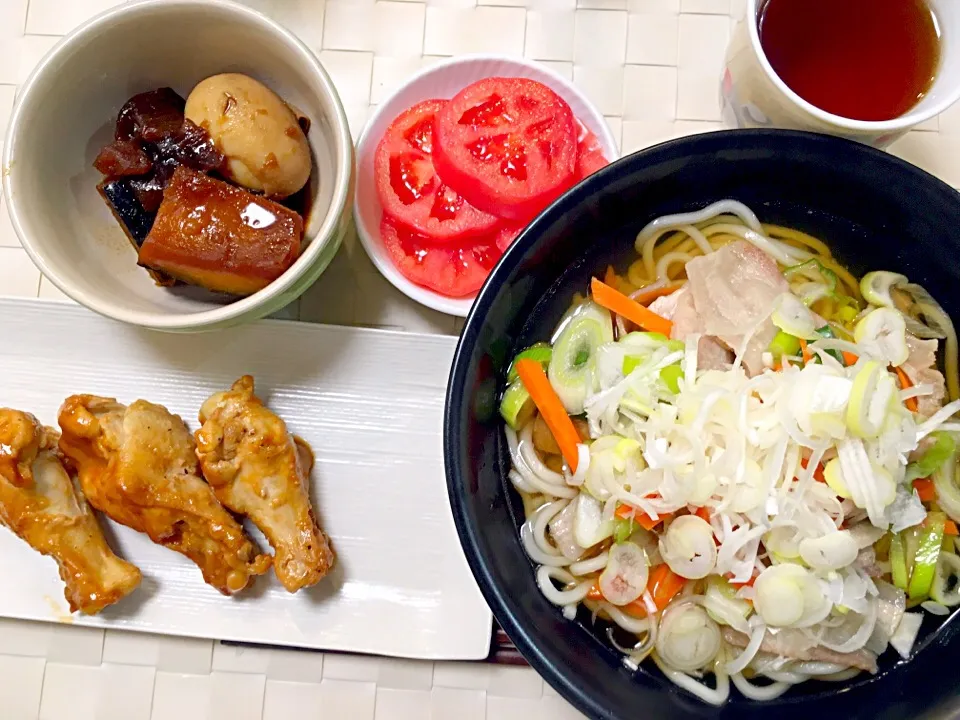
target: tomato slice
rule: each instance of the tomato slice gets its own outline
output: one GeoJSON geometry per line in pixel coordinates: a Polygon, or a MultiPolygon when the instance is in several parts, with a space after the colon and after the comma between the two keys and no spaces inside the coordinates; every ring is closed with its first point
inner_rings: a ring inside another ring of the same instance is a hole
{"type": "Polygon", "coordinates": [[[508,225],[501,228],[495,236],[495,243],[502,254],[513,242],[524,228],[526,226],[508,225]]]}
{"type": "Polygon", "coordinates": [[[476,207],[509,220],[527,221],[574,183],[577,157],[577,133],[573,114],[567,103],[549,88],[539,82],[522,78],[487,78],[465,88],[438,112],[435,130],[436,144],[434,162],[441,177],[476,207]]]}
{"type": "Polygon", "coordinates": [[[578,121],[580,135],[578,143],[577,176],[578,180],[583,179],[609,164],[609,160],[604,156],[602,147],[596,135],[578,121]]]}
{"type": "Polygon", "coordinates": [[[375,174],[377,190],[384,212],[399,225],[438,241],[451,241],[490,233],[498,223],[498,218],[475,208],[442,181],[437,174],[432,158],[435,114],[448,102],[443,100],[427,100],[416,105],[399,115],[388,128],[378,146],[375,157],[375,174]]]}
{"type": "Polygon", "coordinates": [[[439,244],[396,225],[390,218],[384,215],[380,226],[381,237],[389,255],[400,272],[410,281],[449,297],[464,297],[473,295],[479,290],[502,253],[497,247],[494,236],[467,239],[460,242],[439,244]]]}

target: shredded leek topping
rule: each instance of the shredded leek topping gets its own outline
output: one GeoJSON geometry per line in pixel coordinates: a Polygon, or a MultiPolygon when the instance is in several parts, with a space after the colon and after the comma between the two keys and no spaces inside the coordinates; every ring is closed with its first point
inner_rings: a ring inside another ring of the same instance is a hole
{"type": "Polygon", "coordinates": [[[511,460],[509,479],[524,501],[523,547],[534,562],[539,589],[568,618],[600,623],[630,669],[651,658],[668,679],[712,705],[725,703],[732,685],[754,700],[772,699],[806,680],[843,681],[862,671],[876,672],[878,656],[890,650],[908,658],[920,627],[918,611],[942,614],[960,603],[960,561],[953,543],[960,517],[957,459],[958,413],[957,340],[952,321],[928,292],[900,274],[880,270],[858,280],[833,257],[826,243],[797,230],[764,224],[743,204],[727,199],[693,213],[656,219],[636,239],[637,260],[610,286],[629,296],[623,303],[579,297],[550,339],[516,356],[542,364],[550,381],[531,395],[511,370],[500,403],[511,460]],[[687,264],[732,244],[760,250],[776,264],[783,289],[746,328],[709,335],[704,323],[681,326],[681,313],[697,312],[705,290],[687,277],[687,264]],[[650,315],[619,316],[633,304],[647,305],[665,334],[629,330],[650,315]],[[746,358],[761,337],[762,367],[746,358]],[[550,429],[572,424],[577,428],[552,437],[550,429]]]}

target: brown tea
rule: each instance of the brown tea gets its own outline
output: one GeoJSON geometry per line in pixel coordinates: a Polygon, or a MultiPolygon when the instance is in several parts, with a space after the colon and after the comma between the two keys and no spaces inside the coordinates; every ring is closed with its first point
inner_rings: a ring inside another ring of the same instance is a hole
{"type": "Polygon", "coordinates": [[[759,25],[761,45],[775,72],[800,97],[830,114],[863,121],[882,121],[896,118],[911,110],[928,91],[936,74],[940,57],[940,34],[936,16],[924,0],[766,0],[760,10],[759,25]]]}

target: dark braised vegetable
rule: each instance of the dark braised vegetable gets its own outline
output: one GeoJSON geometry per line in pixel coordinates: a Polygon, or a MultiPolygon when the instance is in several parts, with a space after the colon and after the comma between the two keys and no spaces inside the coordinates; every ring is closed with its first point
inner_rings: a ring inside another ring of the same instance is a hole
{"type": "Polygon", "coordinates": [[[215,171],[223,166],[224,158],[207,132],[185,118],[183,112],[185,101],[169,87],[135,95],[121,108],[116,124],[114,141],[102,149],[94,163],[95,167],[109,178],[152,173],[158,176],[161,190],[178,165],[183,164],[202,172],[215,171]]]}
{"type": "MultiPolygon", "coordinates": [[[[106,180],[96,187],[137,252],[145,240],[153,224],[156,213],[156,207],[148,211],[143,205],[136,187],[137,178],[119,178],[112,180],[106,180]]],[[[170,286],[176,283],[174,279],[158,271],[147,269],[151,276],[159,286],[170,286]]],[[[162,189],[158,194],[162,200],[162,189]]]]}
{"type": "MultiPolygon", "coordinates": [[[[207,132],[184,117],[183,112],[185,101],[170,88],[161,88],[154,91],[138,94],[126,102],[118,114],[114,141],[102,148],[94,162],[96,169],[106,176],[106,180],[98,186],[98,190],[132,243],[138,250],[147,237],[163,199],[163,191],[178,166],[185,165],[201,172],[215,171],[223,165],[224,159],[207,132]]],[[[159,285],[172,285],[175,281],[162,273],[152,270],[151,274],[159,285]]]]}
{"type": "Polygon", "coordinates": [[[147,142],[156,143],[177,133],[183,124],[185,100],[169,87],[166,87],[132,96],[123,106],[118,115],[115,131],[115,140],[142,140],[147,142]]]}
{"type": "Polygon", "coordinates": [[[123,178],[101,182],[97,188],[118,221],[125,231],[134,247],[138,250],[145,240],[153,223],[155,212],[150,212],[145,209],[130,179],[123,178]]]}
{"type": "Polygon", "coordinates": [[[136,142],[127,140],[113,142],[102,149],[95,160],[94,165],[97,170],[107,177],[112,178],[134,175],[142,175],[147,173],[153,168],[153,160],[136,142]]]}

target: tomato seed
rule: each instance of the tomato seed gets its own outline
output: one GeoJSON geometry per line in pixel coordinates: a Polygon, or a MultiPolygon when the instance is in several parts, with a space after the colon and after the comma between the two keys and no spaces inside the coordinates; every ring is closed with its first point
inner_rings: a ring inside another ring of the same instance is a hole
{"type": "Polygon", "coordinates": [[[437,191],[433,205],[431,209],[431,216],[441,221],[454,219],[457,213],[463,205],[463,200],[457,193],[446,186],[441,184],[437,191]]]}
{"type": "Polygon", "coordinates": [[[435,180],[435,175],[431,174],[427,180],[423,179],[418,171],[421,158],[409,155],[398,155],[390,158],[390,182],[399,199],[406,205],[410,205],[431,191],[435,180]]]}
{"type": "Polygon", "coordinates": [[[433,129],[433,117],[430,116],[413,125],[404,135],[405,140],[411,145],[417,149],[428,155],[432,153],[433,129]]]}
{"type": "Polygon", "coordinates": [[[481,127],[494,127],[510,120],[506,115],[507,108],[502,98],[497,95],[492,95],[487,100],[468,109],[462,114],[459,120],[459,124],[481,127]]]}

